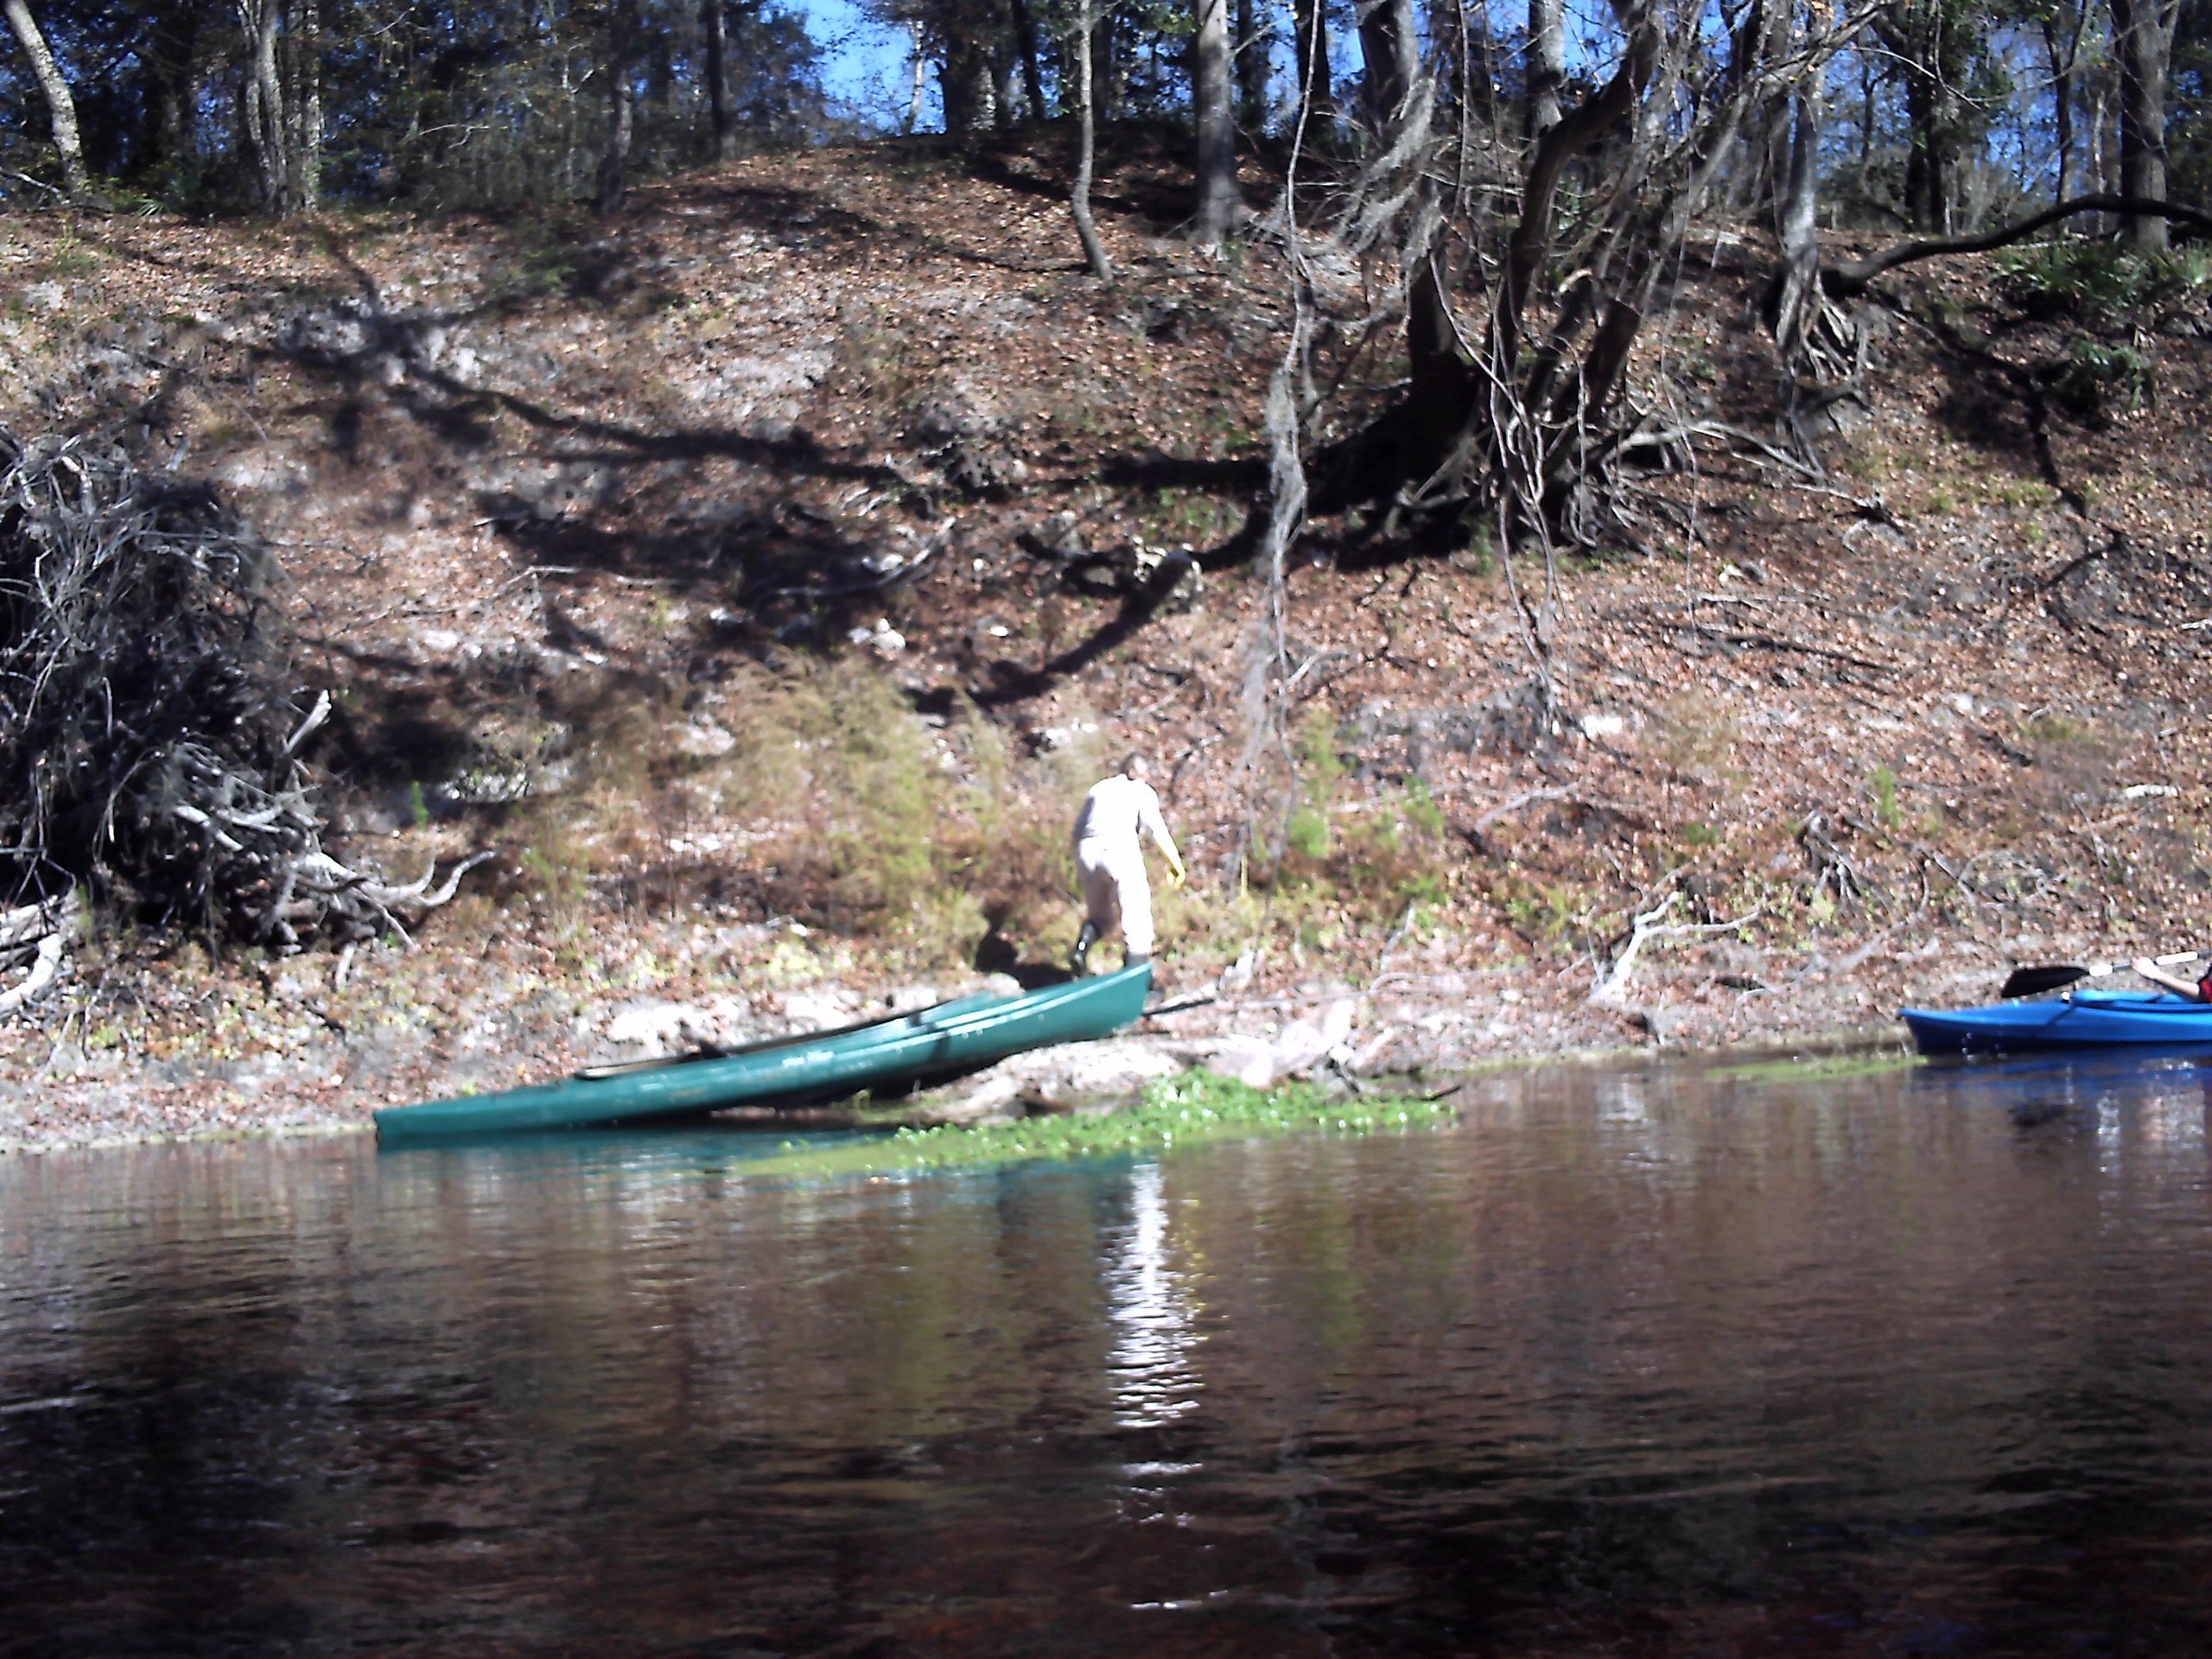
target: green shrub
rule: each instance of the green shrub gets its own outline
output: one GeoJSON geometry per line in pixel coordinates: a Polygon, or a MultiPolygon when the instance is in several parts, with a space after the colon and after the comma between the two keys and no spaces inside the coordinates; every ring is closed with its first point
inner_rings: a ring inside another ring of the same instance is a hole
{"type": "Polygon", "coordinates": [[[2126,346],[2107,346],[2082,336],[2072,341],[2067,356],[2046,369],[2046,381],[2054,401],[2085,423],[2101,424],[2113,415],[2142,407],[2151,400],[2155,387],[2151,366],[2143,354],[2126,346]]]}
{"type": "Polygon", "coordinates": [[[1270,877],[1277,894],[1299,893],[1302,903],[1339,907],[1380,920],[1395,921],[1410,904],[1433,904],[1444,897],[1441,841],[1445,816],[1418,777],[1408,781],[1402,801],[1378,795],[1359,807],[1340,808],[1336,798],[1346,770],[1337,748],[1337,723],[1325,711],[1315,710],[1300,726],[1293,741],[1298,760],[1297,800],[1283,825],[1283,858],[1270,877]]]}
{"type": "Polygon", "coordinates": [[[2145,317],[2175,305],[2197,302],[2212,291],[2212,254],[2196,245],[2134,256],[2108,241],[2063,238],[2018,248],[1997,256],[1999,290],[2030,315],[2047,319],[2066,316],[2092,322],[2145,317]]]}
{"type": "Polygon", "coordinates": [[[2158,250],[2142,257],[2138,277],[2137,304],[2145,309],[2160,309],[2170,306],[2197,304],[2212,293],[2212,252],[2201,244],[2193,243],[2183,246],[2158,250]]]}
{"type": "Polygon", "coordinates": [[[1877,824],[1885,830],[1894,830],[1902,823],[1902,817],[1897,800],[1897,778],[1893,770],[1886,765],[1877,766],[1869,781],[1869,792],[1874,804],[1874,814],[1877,824]]]}
{"type": "Polygon", "coordinates": [[[1425,783],[1416,776],[1407,783],[1407,799],[1404,810],[1407,824],[1417,834],[1427,837],[1440,836],[1445,826],[1445,819],[1441,808],[1435,804],[1425,783]]]}
{"type": "Polygon", "coordinates": [[[2130,304],[2134,289],[2132,263],[2113,243],[2062,238],[2031,245],[1999,254],[1995,262],[1999,291],[2030,315],[2045,318],[2062,316],[2102,316],[2130,304]]]}
{"type": "Polygon", "coordinates": [[[1285,828],[1287,848],[1301,859],[1317,864],[1325,860],[1332,849],[1332,841],[1325,812],[1310,804],[1300,806],[1293,811],[1285,828]]]}

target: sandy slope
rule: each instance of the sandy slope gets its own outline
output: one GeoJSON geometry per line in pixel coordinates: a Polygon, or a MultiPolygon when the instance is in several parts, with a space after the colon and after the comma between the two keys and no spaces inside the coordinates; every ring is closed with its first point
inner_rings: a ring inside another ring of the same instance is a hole
{"type": "MultiPolygon", "coordinates": [[[[1899,1001],[1978,1001],[2012,962],[2192,943],[2206,881],[2203,631],[2212,610],[2202,305],[2141,336],[2157,401],[2097,426],[2033,411],[1986,360],[2048,361],[2069,327],[2015,315],[1978,264],[1926,273],[1897,293],[1947,333],[1885,310],[1869,399],[1813,480],[1741,444],[1708,443],[1693,473],[1657,479],[1647,549],[1555,571],[1554,713],[1534,698],[1534,662],[1494,556],[1402,558],[1355,518],[1314,525],[1289,585],[1290,732],[1260,719],[1275,645],[1240,541],[1258,486],[1257,397],[1284,326],[1273,253],[1205,263],[1166,237],[1179,207],[1168,159],[1131,137],[1103,194],[1122,282],[1103,290],[1072,269],[1053,156],[1013,147],[962,160],[931,141],[754,161],[645,190],[623,220],[332,219],[282,230],[149,221],[0,220],[0,397],[13,427],[92,429],[220,482],[282,551],[301,683],[341,693],[323,763],[348,852],[400,874],[481,845],[502,853],[414,942],[268,963],[135,932],[88,940],[67,988],[0,1032],[0,1144],[361,1118],[372,1105],[548,1071],[690,1014],[737,1032],[821,1023],[899,988],[1052,963],[1074,930],[1056,847],[1072,791],[1125,746],[1153,752],[1196,880],[1166,906],[1165,981],[1221,999],[1175,1021],[1179,1039],[1256,1034],[1350,995],[1364,1065],[1434,1071],[1497,1053],[1880,1032],[1899,1001]],[[835,658],[895,690],[899,755],[856,772],[855,736],[791,736],[776,697],[835,658]],[[934,848],[921,906],[856,848],[886,823],[863,774],[912,793],[934,848]],[[1592,996],[1639,912],[1660,926],[1625,979],[1592,996]]],[[[1639,395],[1694,418],[1770,430],[1771,360],[1751,315],[1758,249],[1736,231],[1702,233],[1638,376],[1639,395]]],[[[1389,380],[1389,359],[1337,337],[1351,385],[1389,380]]],[[[1357,315],[1362,272],[1338,263],[1332,302],[1357,315]]]]}

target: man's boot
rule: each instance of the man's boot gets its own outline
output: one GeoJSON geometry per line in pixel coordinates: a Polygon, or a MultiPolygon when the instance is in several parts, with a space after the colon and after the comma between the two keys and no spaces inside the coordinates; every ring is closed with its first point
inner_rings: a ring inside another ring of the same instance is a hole
{"type": "Polygon", "coordinates": [[[1094,924],[1086,921],[1083,925],[1070,959],[1071,972],[1078,976],[1085,975],[1088,953],[1097,939],[1098,931],[1094,924]]]}

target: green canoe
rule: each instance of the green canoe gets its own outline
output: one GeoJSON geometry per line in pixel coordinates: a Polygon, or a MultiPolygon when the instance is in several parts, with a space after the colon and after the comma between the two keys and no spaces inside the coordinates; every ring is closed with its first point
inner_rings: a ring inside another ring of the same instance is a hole
{"type": "Polygon", "coordinates": [[[599,1068],[543,1085],[386,1109],[374,1114],[378,1135],[385,1143],[493,1132],[633,1122],[684,1116],[746,1104],[793,1105],[845,1097],[864,1090],[891,1091],[967,1072],[1027,1049],[1103,1037],[1140,1017],[1149,987],[1149,964],[1010,997],[976,996],[840,1030],[803,1033],[680,1062],[599,1068]]]}

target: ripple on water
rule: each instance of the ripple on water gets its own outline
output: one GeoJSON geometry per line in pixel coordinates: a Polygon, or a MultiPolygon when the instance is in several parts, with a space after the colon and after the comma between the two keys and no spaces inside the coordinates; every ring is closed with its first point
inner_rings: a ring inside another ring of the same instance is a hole
{"type": "Polygon", "coordinates": [[[2207,1071],[2195,1064],[2048,1063],[1804,1079],[1675,1068],[1484,1078],[1447,1135],[1268,1139],[1130,1160],[802,1188],[747,1181],[760,1137],[682,1131],[380,1154],[354,1141],[127,1150],[0,1162],[0,1653],[1524,1655],[2193,1653],[2212,1650],[2212,1331],[2207,1324],[2207,1071]]]}

